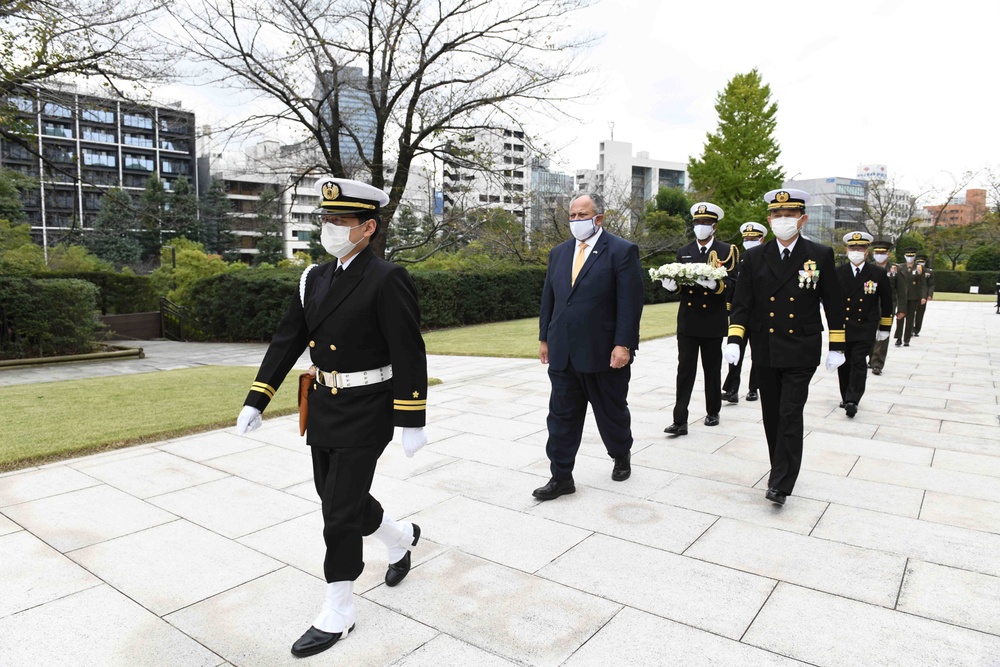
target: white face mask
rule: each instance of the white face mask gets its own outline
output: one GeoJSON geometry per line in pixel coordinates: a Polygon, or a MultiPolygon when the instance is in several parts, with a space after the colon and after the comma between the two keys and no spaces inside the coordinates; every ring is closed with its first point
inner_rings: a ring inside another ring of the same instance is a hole
{"type": "Polygon", "coordinates": [[[582,241],[588,239],[597,233],[596,216],[594,218],[579,220],[570,220],[570,229],[571,233],[577,240],[582,241]]]}
{"type": "Polygon", "coordinates": [[[321,243],[328,253],[337,258],[340,259],[349,254],[360,242],[351,242],[349,237],[352,229],[362,226],[363,223],[353,227],[349,227],[334,225],[330,223],[325,223],[322,225],[321,238],[321,243]]]}
{"type": "Polygon", "coordinates": [[[848,251],[847,256],[850,262],[856,266],[862,264],[865,260],[865,251],[848,251]]]}
{"type": "Polygon", "coordinates": [[[696,224],[694,227],[695,234],[698,240],[705,240],[713,236],[715,228],[714,225],[696,224]]]}
{"type": "Polygon", "coordinates": [[[913,264],[915,260],[915,257],[905,257],[906,263],[909,264],[913,264]]]}
{"type": "Polygon", "coordinates": [[[744,248],[747,250],[760,245],[761,241],[756,239],[752,240],[748,239],[744,239],[743,244],[744,248]]]}
{"type": "Polygon", "coordinates": [[[888,259],[888,254],[879,253],[875,253],[873,256],[874,260],[880,264],[886,262],[888,259]]]}
{"type": "Polygon", "coordinates": [[[783,241],[792,239],[798,232],[798,224],[801,218],[780,217],[771,219],[769,223],[774,234],[778,239],[783,241]]]}

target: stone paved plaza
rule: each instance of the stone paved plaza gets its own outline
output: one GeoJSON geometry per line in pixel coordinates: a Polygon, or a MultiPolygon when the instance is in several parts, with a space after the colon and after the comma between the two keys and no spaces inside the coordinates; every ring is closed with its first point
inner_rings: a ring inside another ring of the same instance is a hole
{"type": "MultiPolygon", "coordinates": [[[[804,466],[794,494],[782,508],[763,500],[768,463],[758,403],[741,402],[723,407],[720,426],[705,428],[700,379],[693,398],[691,435],[671,440],[663,434],[674,401],[675,339],[643,343],[633,373],[630,397],[635,441],[632,479],[617,484],[590,416],[576,469],[577,494],[539,504],[530,494],[549,477],[544,449],[548,379],[538,361],[432,357],[429,372],[445,382],[429,392],[430,445],[410,460],[394,442],[381,459],[373,492],[393,515],[420,523],[422,534],[409,578],[392,590],[381,584],[387,560],[381,543],[366,539],[367,568],[355,587],[358,630],[325,654],[297,662],[288,649],[313,619],[323,598],[321,522],[308,454],[293,417],[270,420],[247,438],[227,429],[0,475],[0,665],[276,666],[285,664],[438,666],[549,665],[1000,665],[1000,320],[991,303],[931,303],[922,335],[907,348],[891,347],[884,376],[873,377],[855,420],[839,411],[836,374],[818,370],[807,403],[804,466]]],[[[208,363],[257,364],[264,347],[149,343],[145,360],[0,372],[0,385],[208,363]]]]}

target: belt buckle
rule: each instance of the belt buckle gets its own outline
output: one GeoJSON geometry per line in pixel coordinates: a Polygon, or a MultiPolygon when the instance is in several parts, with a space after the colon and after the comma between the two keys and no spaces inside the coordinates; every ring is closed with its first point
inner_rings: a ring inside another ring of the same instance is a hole
{"type": "Polygon", "coordinates": [[[321,384],[330,387],[338,387],[337,377],[339,372],[335,371],[331,371],[327,372],[323,371],[318,371],[320,378],[321,384]],[[332,380],[332,385],[327,383],[332,380]]]}

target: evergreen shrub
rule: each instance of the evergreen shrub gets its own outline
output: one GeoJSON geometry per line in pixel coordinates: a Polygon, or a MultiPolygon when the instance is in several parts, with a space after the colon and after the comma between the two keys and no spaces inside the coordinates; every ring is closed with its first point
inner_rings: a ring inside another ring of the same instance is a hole
{"type": "Polygon", "coordinates": [[[0,358],[16,359],[86,353],[94,351],[98,334],[101,328],[97,315],[98,288],[88,281],[75,279],[49,279],[41,280],[26,278],[0,277],[0,358]]]}

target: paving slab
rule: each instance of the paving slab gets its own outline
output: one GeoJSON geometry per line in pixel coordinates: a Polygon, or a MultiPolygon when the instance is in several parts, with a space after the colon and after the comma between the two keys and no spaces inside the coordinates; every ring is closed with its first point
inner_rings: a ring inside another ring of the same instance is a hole
{"type": "Polygon", "coordinates": [[[899,665],[978,666],[994,664],[1000,652],[1000,638],[970,630],[783,583],[779,584],[743,638],[743,642],[815,665],[835,667],[853,665],[895,667],[899,665]]]}
{"type": "Polygon", "coordinates": [[[767,474],[770,468],[769,463],[758,462],[720,454],[709,454],[684,450],[666,446],[654,446],[644,450],[633,457],[636,464],[642,465],[680,474],[750,487],[767,474]]]}
{"type": "Polygon", "coordinates": [[[438,495],[443,496],[442,501],[455,496],[462,496],[510,509],[521,511],[532,507],[540,502],[531,495],[532,490],[546,483],[547,479],[536,475],[466,460],[459,460],[452,463],[435,469],[426,473],[410,478],[415,485],[425,485],[438,490],[438,495]]]}
{"type": "Polygon", "coordinates": [[[273,488],[280,489],[311,480],[313,473],[311,456],[307,453],[299,454],[277,446],[267,445],[253,449],[208,460],[203,464],[221,471],[273,488]]]}
{"type": "Polygon", "coordinates": [[[432,640],[394,664],[394,667],[467,667],[472,664],[478,667],[512,667],[515,663],[483,650],[445,634],[440,634],[432,640]]]}
{"type": "MultiPolygon", "coordinates": [[[[846,476],[854,466],[859,457],[855,455],[842,453],[819,449],[810,449],[804,452],[802,464],[802,470],[809,470],[837,475],[846,476]]],[[[725,445],[717,450],[717,453],[757,462],[769,465],[769,456],[766,443],[763,439],[755,439],[747,437],[738,437],[733,439],[725,445]]]]}
{"type": "MultiPolygon", "coordinates": [[[[811,499],[916,518],[919,514],[924,492],[919,489],[902,487],[891,484],[805,470],[800,472],[794,490],[796,496],[811,499]]],[[[767,483],[766,478],[755,486],[762,491],[766,491],[767,483]]]]}
{"type": "MultiPolygon", "coordinates": [[[[998,443],[994,455],[988,455],[958,452],[945,450],[937,450],[931,467],[994,477],[1000,477],[1000,443],[998,443]]],[[[998,439],[1000,439],[1000,430],[998,430],[998,439]]]]}
{"type": "MultiPolygon", "coordinates": [[[[290,654],[291,644],[307,629],[320,610],[325,594],[325,582],[292,568],[283,568],[169,615],[165,618],[174,626],[234,664],[243,667],[277,667],[283,665],[302,665],[302,660],[290,654]]],[[[355,595],[356,630],[321,656],[309,660],[318,665],[391,665],[438,634],[434,629],[355,595]]]]}
{"type": "MultiPolygon", "coordinates": [[[[577,494],[585,493],[585,488],[595,488],[631,497],[644,498],[665,486],[678,477],[677,474],[632,463],[632,475],[625,482],[617,482],[611,479],[613,464],[612,459],[583,456],[579,456],[576,461],[573,473],[577,494]]],[[[550,479],[551,474],[548,460],[528,466],[524,470],[540,477],[543,484],[550,479]]]]}
{"type": "Polygon", "coordinates": [[[620,605],[590,594],[541,579],[513,569],[453,550],[439,556],[421,567],[421,576],[409,579],[397,588],[379,587],[365,594],[366,598],[410,617],[417,617],[453,637],[522,665],[552,666],[561,664],[582,644],[601,628],[621,609],[620,605]],[[440,590],[450,590],[450,595],[439,595],[440,590]]]}
{"type": "Polygon", "coordinates": [[[439,442],[431,442],[428,450],[454,458],[476,461],[490,465],[508,468],[515,471],[538,461],[547,461],[544,447],[535,445],[464,433],[439,442]]]}
{"type": "Polygon", "coordinates": [[[997,613],[997,605],[1000,598],[1000,577],[991,576],[917,560],[910,560],[906,569],[906,573],[899,595],[898,609],[905,612],[1000,636],[1000,617],[997,613]]]}
{"type": "Polygon", "coordinates": [[[558,558],[539,572],[540,576],[576,589],[593,593],[602,597],[720,635],[739,640],[775,586],[773,580],[637,544],[601,535],[594,535],[558,558]]]}
{"type": "Polygon", "coordinates": [[[199,462],[264,446],[267,443],[225,431],[214,431],[171,441],[157,447],[160,450],[192,461],[199,462]]]}
{"type": "Polygon", "coordinates": [[[0,513],[0,536],[23,530],[21,526],[0,513]]]}
{"type": "Polygon", "coordinates": [[[869,437],[860,438],[837,432],[828,432],[824,430],[816,430],[805,436],[803,444],[803,458],[808,457],[810,450],[818,449],[889,461],[896,461],[918,465],[930,465],[933,455],[933,450],[924,446],[915,446],[888,441],[874,440],[869,437]]]}
{"type": "Polygon", "coordinates": [[[941,493],[933,491],[926,491],[924,500],[919,518],[931,522],[963,527],[981,531],[1000,534],[1000,503],[941,493]]]}
{"type": "Polygon", "coordinates": [[[139,498],[148,498],[220,479],[227,476],[225,472],[164,452],[155,451],[147,455],[88,466],[85,470],[87,474],[107,484],[139,498]]]}
{"type": "Polygon", "coordinates": [[[489,416],[470,414],[464,414],[459,417],[454,417],[438,422],[439,426],[453,430],[487,437],[491,437],[509,441],[516,440],[525,436],[545,430],[545,423],[533,424],[489,416]]]}
{"type": "Polygon", "coordinates": [[[15,472],[0,478],[0,507],[4,507],[70,492],[100,484],[98,480],[64,465],[43,469],[15,472]]]}
{"type": "Polygon", "coordinates": [[[85,589],[100,585],[102,581],[26,531],[20,531],[0,538],[0,560],[3,564],[3,594],[0,598],[0,618],[55,600],[85,589]]]}
{"type": "Polygon", "coordinates": [[[849,475],[853,478],[879,482],[923,490],[930,490],[996,502],[1000,502],[1000,482],[994,477],[927,466],[918,466],[896,462],[880,461],[862,457],[849,475]]]}

